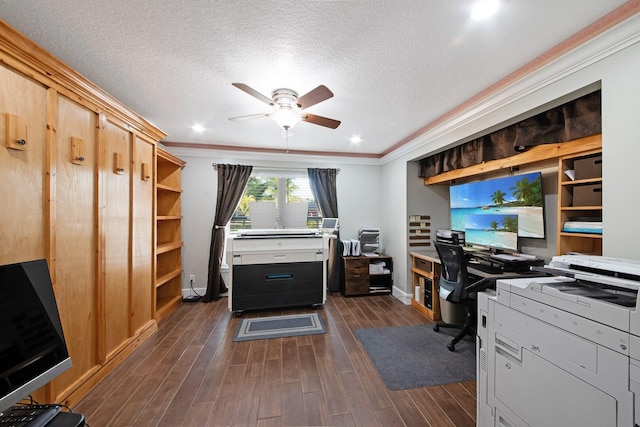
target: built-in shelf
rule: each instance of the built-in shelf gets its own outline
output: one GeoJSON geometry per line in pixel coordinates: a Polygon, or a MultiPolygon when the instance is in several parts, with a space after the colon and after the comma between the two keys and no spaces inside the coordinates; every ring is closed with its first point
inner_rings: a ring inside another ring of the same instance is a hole
{"type": "Polygon", "coordinates": [[[602,243],[603,239],[602,228],[599,233],[588,233],[563,231],[567,222],[588,223],[592,221],[602,221],[603,209],[601,198],[603,181],[601,171],[602,152],[601,148],[593,149],[560,157],[558,165],[558,205],[557,254],[563,254],[574,252],[595,255],[602,255],[602,243]],[[584,197],[586,189],[592,196],[599,193],[599,197],[584,197]],[[591,193],[591,189],[599,191],[597,193],[591,193]],[[580,191],[583,197],[577,197],[580,191]]]}
{"type": "Polygon", "coordinates": [[[181,193],[181,171],[185,164],[182,160],[157,147],[156,166],[156,253],[155,310],[155,318],[160,319],[173,310],[182,300],[181,282],[182,276],[182,251],[183,243],[181,235],[181,193]]]}

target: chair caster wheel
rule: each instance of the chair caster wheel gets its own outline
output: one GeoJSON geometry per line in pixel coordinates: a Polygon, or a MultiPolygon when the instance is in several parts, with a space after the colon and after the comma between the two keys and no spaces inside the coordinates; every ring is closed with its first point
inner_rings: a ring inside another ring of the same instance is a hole
{"type": "Polygon", "coordinates": [[[436,324],[433,326],[433,330],[436,332],[439,332],[439,328],[440,329],[438,324],[436,324]]]}
{"type": "Polygon", "coordinates": [[[455,345],[453,343],[449,343],[448,345],[447,343],[447,347],[451,352],[455,351],[455,345]]]}

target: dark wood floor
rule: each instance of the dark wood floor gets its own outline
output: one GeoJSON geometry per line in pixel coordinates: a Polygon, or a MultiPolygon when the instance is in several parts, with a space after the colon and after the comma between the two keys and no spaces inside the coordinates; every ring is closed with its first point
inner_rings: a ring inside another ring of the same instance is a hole
{"type": "MultiPolygon", "coordinates": [[[[326,334],[233,343],[232,338],[240,319],[228,312],[226,298],[212,303],[182,304],[178,310],[162,321],[158,331],[88,395],[74,410],[84,414],[90,427],[119,426],[390,426],[475,426],[475,381],[392,392],[386,388],[353,332],[354,329],[431,323],[421,313],[388,295],[384,296],[346,298],[332,293],[320,310],[327,329],[326,334]]],[[[245,317],[264,316],[282,312],[245,313],[245,317]]],[[[286,311],[287,315],[314,310],[313,308],[286,311]]]]}

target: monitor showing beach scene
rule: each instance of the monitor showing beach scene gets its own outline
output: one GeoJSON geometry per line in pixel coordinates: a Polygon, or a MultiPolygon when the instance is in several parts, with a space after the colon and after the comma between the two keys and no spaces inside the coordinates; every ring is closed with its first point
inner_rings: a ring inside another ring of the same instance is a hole
{"type": "Polygon", "coordinates": [[[451,230],[465,231],[465,219],[467,215],[482,214],[500,214],[517,215],[518,221],[517,233],[519,237],[536,238],[545,238],[545,233],[543,207],[542,176],[541,171],[524,174],[491,179],[450,186],[450,202],[451,230]]]}
{"type": "Polygon", "coordinates": [[[467,244],[484,246],[515,251],[518,251],[518,216],[513,214],[488,214],[470,214],[465,217],[465,243],[467,244]]]}

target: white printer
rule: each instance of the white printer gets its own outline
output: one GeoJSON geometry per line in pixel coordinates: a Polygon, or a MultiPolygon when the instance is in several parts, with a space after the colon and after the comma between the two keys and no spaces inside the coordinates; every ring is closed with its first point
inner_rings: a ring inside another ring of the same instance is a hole
{"type": "Polygon", "coordinates": [[[632,426],[640,424],[640,309],[638,305],[638,290],[640,286],[640,262],[613,258],[576,255],[555,256],[542,270],[554,276],[506,280],[498,280],[495,291],[478,293],[477,380],[477,426],[526,426],[530,427],[565,426],[632,426]]]}
{"type": "Polygon", "coordinates": [[[239,315],[246,310],[266,309],[306,305],[323,305],[326,300],[327,266],[329,235],[314,229],[253,229],[241,231],[227,239],[227,261],[229,265],[229,309],[239,315]]]}

